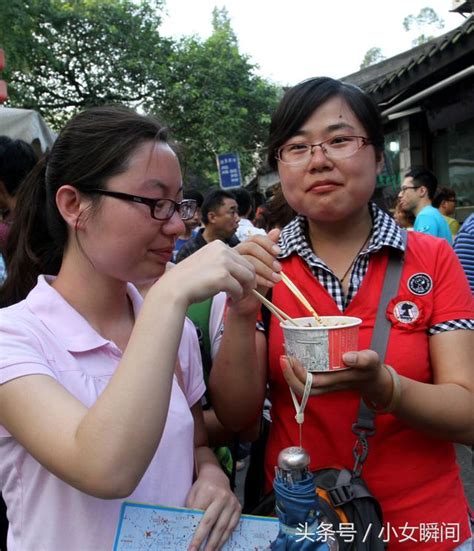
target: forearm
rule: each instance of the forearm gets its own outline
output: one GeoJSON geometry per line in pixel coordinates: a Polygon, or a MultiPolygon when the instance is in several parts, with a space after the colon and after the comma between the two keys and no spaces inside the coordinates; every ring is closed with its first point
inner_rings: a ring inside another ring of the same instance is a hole
{"type": "Polygon", "coordinates": [[[82,465],[93,464],[91,471],[96,472],[101,476],[124,477],[132,489],[137,484],[147,467],[160,441],[166,420],[176,359],[182,331],[186,306],[179,299],[175,300],[168,288],[162,289],[151,289],[148,299],[143,306],[121,361],[109,384],[93,406],[88,411],[79,425],[76,434],[77,450],[83,450],[82,465]],[[87,453],[92,448],[95,454],[87,453]]]}
{"type": "Polygon", "coordinates": [[[436,438],[445,439],[470,445],[474,444],[474,395],[470,390],[457,384],[428,384],[401,377],[401,399],[399,405],[395,410],[394,414],[409,425],[436,438]]]}
{"type": "Polygon", "coordinates": [[[247,442],[255,441],[259,437],[261,420],[260,418],[255,421],[252,426],[238,433],[237,433],[225,428],[217,418],[213,409],[203,411],[204,415],[204,420],[209,441],[209,446],[213,447],[222,446],[228,446],[234,442],[236,436],[238,435],[240,441],[247,442]]]}
{"type": "Polygon", "coordinates": [[[218,418],[226,428],[238,432],[250,426],[259,416],[262,410],[265,392],[266,370],[265,354],[257,350],[255,326],[256,322],[255,316],[241,316],[230,307],[226,319],[224,333],[219,351],[214,361],[209,383],[213,406],[218,418]]]}

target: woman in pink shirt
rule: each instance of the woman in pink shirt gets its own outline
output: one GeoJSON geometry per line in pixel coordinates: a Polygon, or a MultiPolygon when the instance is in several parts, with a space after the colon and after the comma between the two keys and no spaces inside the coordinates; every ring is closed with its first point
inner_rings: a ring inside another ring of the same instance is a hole
{"type": "Polygon", "coordinates": [[[255,272],[250,263],[217,240],[165,273],[165,267],[172,255],[175,239],[184,229],[183,220],[193,215],[196,203],[182,200],[182,183],[178,158],[167,141],[165,129],[156,121],[123,107],[89,109],[73,118],[61,132],[48,158],[38,163],[18,193],[15,220],[10,237],[17,247],[8,259],[9,273],[1,293],[0,325],[0,487],[7,505],[9,521],[8,551],[38,549],[98,550],[112,548],[122,499],[205,509],[204,517],[193,535],[189,549],[197,549],[208,538],[205,549],[220,549],[239,520],[240,507],[206,442],[199,400],[204,390],[197,339],[184,317],[189,304],[225,290],[235,301],[246,295],[255,282],[255,272]],[[158,279],[144,301],[129,282],[145,282],[158,279]]]}

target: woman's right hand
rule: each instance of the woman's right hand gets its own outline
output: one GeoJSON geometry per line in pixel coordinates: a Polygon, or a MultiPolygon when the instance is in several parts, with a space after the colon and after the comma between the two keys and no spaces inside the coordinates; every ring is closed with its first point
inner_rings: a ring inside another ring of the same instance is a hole
{"type": "Polygon", "coordinates": [[[170,285],[173,290],[177,289],[188,304],[200,302],[222,291],[226,292],[234,302],[239,300],[257,286],[256,271],[252,263],[220,240],[215,240],[198,250],[176,265],[173,269],[166,272],[159,280],[159,285],[170,285]]]}

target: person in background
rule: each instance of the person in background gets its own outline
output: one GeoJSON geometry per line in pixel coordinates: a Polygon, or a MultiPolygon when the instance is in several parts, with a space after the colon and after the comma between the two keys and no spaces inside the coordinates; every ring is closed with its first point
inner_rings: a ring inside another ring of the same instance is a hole
{"type": "Polygon", "coordinates": [[[459,258],[469,282],[472,294],[474,295],[474,213],[471,213],[463,223],[454,241],[454,250],[459,258]]]}
{"type": "Polygon", "coordinates": [[[433,207],[438,209],[448,224],[453,240],[459,230],[460,226],[459,222],[453,217],[455,214],[457,200],[455,191],[451,188],[447,187],[441,187],[436,194],[433,200],[433,207]]]}
{"type": "Polygon", "coordinates": [[[255,270],[251,263],[218,240],[165,273],[177,238],[184,230],[183,220],[194,216],[196,202],[182,199],[182,179],[178,159],[167,137],[166,129],[156,120],[119,106],[88,109],[72,118],[59,135],[48,157],[39,162],[20,188],[7,251],[9,274],[1,290],[2,303],[10,306],[0,309],[0,479],[10,521],[8,551],[111,549],[123,499],[206,510],[191,539],[190,549],[220,549],[238,522],[241,508],[212,451],[208,448],[200,403],[204,384],[195,330],[185,317],[188,306],[223,291],[237,304],[255,285],[255,270]],[[131,281],[143,283],[158,280],[143,299],[131,281]]]}
{"type": "MultiPolygon", "coordinates": [[[[6,136],[0,136],[0,284],[4,281],[7,275],[7,269],[4,256],[6,248],[11,225],[13,221],[17,190],[21,182],[34,166],[37,160],[33,147],[25,141],[18,139],[14,140],[6,136]]],[[[0,549],[6,548],[6,538],[8,523],[6,517],[6,509],[0,492],[0,549]]]]}
{"type": "Polygon", "coordinates": [[[5,252],[8,235],[14,216],[17,189],[27,174],[31,171],[37,160],[36,155],[32,146],[24,141],[19,139],[14,140],[6,136],[0,136],[0,255],[5,252]]]}
{"type": "Polygon", "coordinates": [[[401,208],[400,202],[400,198],[396,198],[394,212],[393,216],[399,227],[412,231],[414,230],[415,215],[410,211],[406,211],[401,208]]]}
{"type": "Polygon", "coordinates": [[[268,202],[268,220],[269,228],[272,229],[276,228],[282,230],[297,214],[289,205],[284,196],[281,189],[281,185],[275,187],[273,195],[268,202]]]}
{"type": "Polygon", "coordinates": [[[432,206],[432,201],[435,195],[438,183],[435,174],[424,168],[414,168],[405,173],[405,178],[401,186],[399,194],[400,204],[402,210],[412,212],[415,216],[414,230],[420,232],[443,238],[452,244],[452,237],[450,229],[447,222],[438,210],[432,206]]]}
{"type": "Polygon", "coordinates": [[[183,198],[195,200],[197,204],[197,208],[193,217],[189,220],[184,220],[185,230],[182,235],[180,235],[176,241],[172,259],[175,263],[177,254],[184,244],[197,235],[198,229],[201,225],[201,209],[204,198],[201,192],[195,189],[185,189],[183,192],[183,198]]]}
{"type": "MultiPolygon", "coordinates": [[[[269,167],[278,170],[284,197],[299,215],[282,230],[277,247],[269,237],[256,236],[238,246],[240,252],[255,263],[260,290],[271,287],[271,302],[295,319],[309,314],[281,280],[280,270],[294,282],[321,317],[342,314],[362,318],[357,349],[342,356],[347,370],[310,374],[311,393],[304,412],[303,443],[311,458],[310,470],[336,465],[352,469],[355,437],[351,430],[362,398],[376,414],[376,432],[369,440],[370,450],[361,476],[382,507],[384,524],[390,527],[389,551],[432,551],[471,550],[473,542],[467,503],[452,442],[474,443],[474,338],[474,303],[464,272],[451,246],[445,241],[416,231],[403,233],[392,218],[371,201],[378,176],[383,167],[384,138],[379,108],[370,96],[352,84],[325,77],[307,79],[287,91],[272,117],[268,147],[269,167]],[[398,291],[384,313],[391,324],[384,364],[370,346],[381,291],[390,253],[404,256],[404,264],[398,291]],[[456,525],[456,535],[442,541],[424,537],[421,530],[428,525],[435,526],[456,525]],[[402,536],[406,526],[415,527],[416,544],[402,536]]],[[[280,322],[272,315],[267,329],[268,361],[267,371],[256,363],[254,342],[250,339],[260,305],[251,295],[237,304],[229,304],[221,345],[209,379],[215,411],[222,423],[237,430],[260,414],[268,380],[270,391],[272,421],[266,448],[265,472],[267,492],[271,489],[279,451],[301,441],[289,386],[302,397],[308,373],[295,359],[286,357],[280,322]]]]}
{"type": "Polygon", "coordinates": [[[176,257],[176,262],[179,263],[193,253],[212,241],[217,240],[223,241],[232,248],[240,242],[235,233],[237,229],[239,220],[237,203],[231,191],[219,190],[210,191],[205,197],[202,206],[202,221],[204,228],[199,229],[197,235],[182,246],[176,257]]]}
{"type": "Polygon", "coordinates": [[[240,242],[244,241],[252,235],[264,235],[267,233],[261,228],[256,228],[250,219],[254,217],[255,213],[251,194],[244,188],[237,188],[231,191],[237,202],[238,207],[239,223],[235,234],[240,242]]]}

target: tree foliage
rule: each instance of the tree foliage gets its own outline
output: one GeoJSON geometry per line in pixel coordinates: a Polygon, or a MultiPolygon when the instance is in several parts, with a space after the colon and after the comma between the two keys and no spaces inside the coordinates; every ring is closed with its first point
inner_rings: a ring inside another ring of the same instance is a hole
{"type": "MultiPolygon", "coordinates": [[[[403,25],[404,29],[407,33],[415,29],[422,33],[416,37],[412,42],[412,46],[415,47],[425,43],[435,37],[431,34],[425,34],[428,29],[443,29],[445,25],[444,20],[438,16],[436,12],[431,7],[426,7],[421,9],[418,15],[409,15],[403,19],[403,25]]],[[[360,67],[362,69],[386,59],[379,47],[371,47],[366,53],[360,67]]]]}
{"type": "Polygon", "coordinates": [[[225,9],[213,10],[213,34],[205,41],[194,36],[176,42],[161,35],[159,31],[164,0],[28,0],[1,0],[0,21],[0,43],[7,53],[8,67],[4,78],[9,81],[10,105],[38,110],[56,130],[76,111],[94,105],[120,103],[155,113],[167,123],[182,149],[181,155],[185,176],[210,184],[218,183],[215,153],[239,152],[243,174],[248,175],[257,162],[260,149],[266,137],[270,114],[276,105],[280,90],[254,74],[254,67],[245,56],[239,53],[238,42],[225,9]]]}
{"type": "Polygon", "coordinates": [[[443,19],[439,17],[433,9],[429,7],[422,8],[418,14],[419,15],[410,15],[404,18],[403,22],[403,26],[406,32],[416,29],[422,33],[411,42],[414,47],[426,43],[434,37],[432,34],[425,34],[425,30],[434,28],[440,30],[438,29],[443,29],[445,24],[443,19]]]}
{"type": "Polygon", "coordinates": [[[10,0],[1,15],[0,27],[1,31],[0,39],[9,56],[9,72],[6,76],[10,84],[12,104],[40,111],[55,128],[78,109],[94,105],[117,103],[139,105],[147,98],[149,83],[154,81],[156,91],[162,74],[167,70],[168,53],[171,49],[171,42],[159,36],[156,30],[161,21],[155,9],[161,5],[161,0],[155,0],[153,6],[148,2],[133,4],[125,0],[115,2],[95,0],[78,1],[50,0],[10,0]]]}
{"type": "Polygon", "coordinates": [[[387,58],[383,54],[381,48],[377,47],[372,47],[367,51],[361,64],[359,69],[363,69],[374,64],[375,64],[387,58]]]}
{"type": "Polygon", "coordinates": [[[213,34],[205,41],[195,37],[187,37],[177,44],[167,83],[167,92],[160,105],[154,104],[158,114],[169,122],[174,134],[182,145],[182,164],[185,175],[191,180],[193,175],[199,175],[202,185],[212,185],[218,183],[215,157],[217,153],[235,152],[239,154],[242,173],[248,175],[256,163],[261,147],[266,139],[270,115],[277,103],[279,90],[254,74],[254,66],[250,64],[247,58],[239,53],[237,41],[224,8],[213,12],[213,34]]]}

